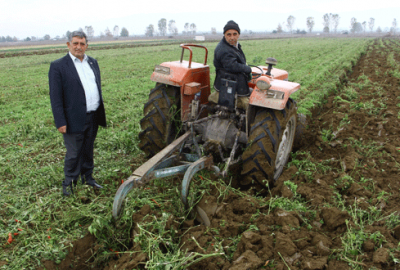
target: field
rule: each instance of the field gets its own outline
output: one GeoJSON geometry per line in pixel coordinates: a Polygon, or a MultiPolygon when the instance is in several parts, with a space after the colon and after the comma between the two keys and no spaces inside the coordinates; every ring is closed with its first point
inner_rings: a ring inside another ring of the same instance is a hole
{"type": "MultiPolygon", "coordinates": [[[[286,170],[274,186],[261,192],[239,185],[240,177],[233,173],[225,179],[212,180],[207,173],[197,174],[190,191],[199,195],[200,205],[214,213],[209,228],[186,216],[179,195],[180,181],[179,177],[154,181],[150,186],[129,193],[122,218],[114,223],[111,217],[113,197],[122,180],[146,160],[138,147],[139,120],[143,117],[143,106],[154,83],[149,80],[155,64],[179,59],[181,51],[178,45],[97,48],[86,52],[98,60],[102,74],[102,86],[109,128],[99,130],[95,148],[95,178],[106,187],[98,192],[79,184],[75,196],[66,199],[61,196],[64,150],[62,138],[54,127],[50,105],[47,74],[50,62],[65,55],[66,51],[53,52],[47,49],[26,55],[0,58],[0,269],[280,269],[397,269],[400,256],[400,123],[400,39],[347,38],[248,40],[241,42],[249,64],[262,65],[267,57],[275,57],[278,61],[277,67],[289,71],[289,80],[298,82],[303,86],[294,96],[300,112],[307,115],[308,125],[301,144],[292,155],[286,170]],[[10,232],[13,241],[7,245],[10,232]]],[[[212,61],[216,42],[202,43],[208,47],[211,78],[216,77],[212,61]]],[[[195,61],[202,62],[204,52],[195,50],[195,61]]]]}

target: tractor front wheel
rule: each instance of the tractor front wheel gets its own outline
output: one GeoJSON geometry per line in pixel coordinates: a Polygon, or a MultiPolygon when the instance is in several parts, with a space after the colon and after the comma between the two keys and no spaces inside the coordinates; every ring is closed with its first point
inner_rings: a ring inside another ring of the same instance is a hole
{"type": "Polygon", "coordinates": [[[147,158],[152,157],[173,141],[177,136],[181,127],[180,106],[180,88],[164,84],[157,83],[155,87],[150,92],[148,101],[144,106],[144,116],[141,120],[140,123],[142,131],[139,134],[139,141],[140,139],[139,148],[145,153],[147,158]]]}
{"type": "Polygon", "coordinates": [[[259,183],[264,186],[269,183],[275,182],[282,173],[284,167],[288,161],[293,145],[295,135],[297,118],[297,108],[293,100],[289,99],[284,110],[273,110],[259,107],[249,133],[248,145],[242,156],[243,162],[243,168],[242,173],[243,179],[241,183],[248,184],[254,181],[259,183]]]}

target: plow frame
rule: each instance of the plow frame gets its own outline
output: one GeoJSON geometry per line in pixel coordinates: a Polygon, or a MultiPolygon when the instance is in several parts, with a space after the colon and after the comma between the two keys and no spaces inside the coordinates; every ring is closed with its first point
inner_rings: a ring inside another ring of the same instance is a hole
{"type": "Polygon", "coordinates": [[[189,210],[191,206],[188,202],[188,198],[191,180],[198,171],[205,169],[211,170],[218,176],[220,171],[218,167],[214,165],[212,156],[201,157],[196,154],[192,154],[182,153],[182,149],[186,141],[191,139],[195,134],[188,130],[185,134],[178,138],[160,152],[134,171],[130,177],[119,187],[114,198],[112,213],[113,218],[116,220],[120,217],[123,207],[124,200],[128,194],[132,189],[141,187],[148,184],[153,180],[158,178],[162,178],[179,175],[184,175],[182,183],[181,194],[181,200],[184,205],[186,210],[189,210]]]}

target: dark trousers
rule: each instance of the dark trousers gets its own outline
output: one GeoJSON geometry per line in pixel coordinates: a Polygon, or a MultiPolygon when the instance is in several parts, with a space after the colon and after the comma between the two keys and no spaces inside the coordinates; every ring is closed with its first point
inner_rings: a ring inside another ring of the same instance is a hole
{"type": "Polygon", "coordinates": [[[70,185],[73,181],[77,181],[79,175],[87,177],[92,175],[93,170],[94,166],[93,157],[94,143],[97,133],[98,129],[98,125],[96,119],[95,112],[86,114],[86,119],[84,129],[81,133],[71,134],[63,134],[64,142],[67,151],[65,156],[64,167],[65,181],[64,179],[63,185],[66,186],[70,185]]]}

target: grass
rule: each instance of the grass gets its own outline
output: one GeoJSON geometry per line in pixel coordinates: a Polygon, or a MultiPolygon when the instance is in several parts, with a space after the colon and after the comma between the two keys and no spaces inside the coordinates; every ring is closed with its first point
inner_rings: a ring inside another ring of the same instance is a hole
{"type": "MultiPolygon", "coordinates": [[[[176,187],[164,181],[155,181],[150,190],[132,191],[126,202],[126,210],[119,225],[124,228],[116,231],[111,219],[111,209],[114,195],[122,179],[127,178],[135,168],[144,161],[138,146],[139,121],[142,117],[143,104],[147,101],[149,90],[155,85],[149,78],[156,63],[179,60],[181,51],[177,45],[162,45],[164,46],[125,48],[87,51],[89,55],[98,59],[102,74],[102,88],[107,116],[108,128],[99,130],[95,146],[95,176],[105,188],[97,195],[85,187],[78,186],[76,195],[70,198],[61,198],[61,182],[63,178],[63,160],[65,152],[62,138],[55,128],[50,106],[47,74],[50,62],[65,55],[61,53],[5,58],[0,58],[0,179],[2,187],[0,191],[0,242],[5,243],[9,233],[16,233],[19,227],[22,231],[11,245],[0,246],[0,261],[6,261],[11,269],[36,269],[42,259],[59,262],[63,259],[72,240],[79,239],[89,231],[95,234],[104,247],[99,250],[98,260],[105,261],[114,255],[109,249],[120,250],[129,244],[129,229],[132,225],[132,214],[146,204],[156,207],[151,198],[163,205],[169,201],[168,207],[177,216],[185,216],[176,187]]],[[[261,65],[266,57],[275,57],[279,63],[277,67],[289,71],[289,80],[301,83],[302,87],[294,96],[298,103],[300,112],[309,114],[313,108],[324,102],[324,98],[337,87],[369,44],[369,39],[299,39],[293,40],[288,39],[243,41],[242,45],[249,63],[261,65]]],[[[323,173],[330,170],[326,162],[310,162],[305,159],[295,159],[291,163],[299,168],[298,174],[311,178],[313,168],[323,173]]],[[[165,254],[150,254],[149,266],[160,267],[160,260],[176,261],[176,266],[187,260],[174,245],[167,259],[165,254]]],[[[277,198],[271,200],[271,209],[278,207],[289,210],[306,211],[305,203],[296,198],[292,200],[277,198]]],[[[209,59],[211,78],[215,78],[215,70],[212,64],[213,51],[217,43],[201,43],[209,48],[209,59]]],[[[173,235],[169,232],[163,232],[160,242],[168,241],[173,235]]],[[[202,62],[204,54],[195,52],[193,61],[202,62]]],[[[164,222],[167,216],[151,221],[153,225],[164,222]]],[[[197,254],[191,254],[193,261],[202,257],[197,254]]],[[[142,238],[149,238],[144,227],[142,238]]],[[[157,243],[142,241],[150,247],[157,243]]]]}

